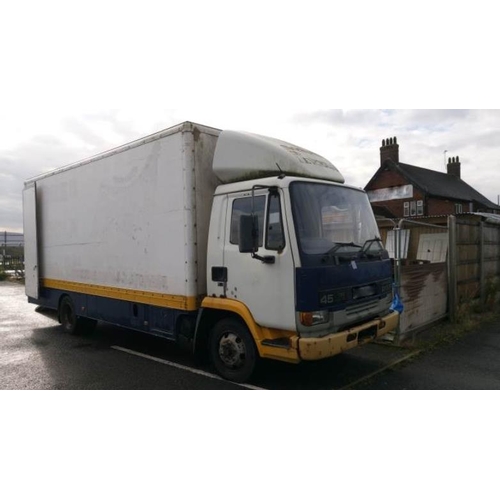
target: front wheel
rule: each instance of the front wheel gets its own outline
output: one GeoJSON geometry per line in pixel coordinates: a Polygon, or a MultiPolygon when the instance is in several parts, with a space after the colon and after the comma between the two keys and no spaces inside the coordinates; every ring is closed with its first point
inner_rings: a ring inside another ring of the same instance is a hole
{"type": "Polygon", "coordinates": [[[218,322],[213,329],[210,335],[210,351],[212,363],[219,374],[223,377],[231,381],[240,383],[248,380],[254,371],[258,358],[258,354],[253,339],[246,326],[234,319],[225,319],[218,322]]]}

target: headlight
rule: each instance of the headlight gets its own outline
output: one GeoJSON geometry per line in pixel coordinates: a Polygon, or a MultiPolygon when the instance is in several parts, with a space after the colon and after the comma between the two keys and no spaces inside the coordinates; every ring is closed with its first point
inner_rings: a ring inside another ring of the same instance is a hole
{"type": "Polygon", "coordinates": [[[329,311],[325,310],[320,311],[312,312],[303,312],[299,313],[300,319],[301,324],[309,327],[314,326],[320,324],[328,323],[329,319],[329,311]]]}

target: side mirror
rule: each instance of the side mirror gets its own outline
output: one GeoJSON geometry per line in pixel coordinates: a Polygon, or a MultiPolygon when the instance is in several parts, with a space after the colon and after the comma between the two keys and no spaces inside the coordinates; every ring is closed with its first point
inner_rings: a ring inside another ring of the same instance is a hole
{"type": "Polygon", "coordinates": [[[245,214],[240,216],[239,227],[239,253],[255,253],[258,251],[259,235],[258,215],[251,215],[245,214]]]}

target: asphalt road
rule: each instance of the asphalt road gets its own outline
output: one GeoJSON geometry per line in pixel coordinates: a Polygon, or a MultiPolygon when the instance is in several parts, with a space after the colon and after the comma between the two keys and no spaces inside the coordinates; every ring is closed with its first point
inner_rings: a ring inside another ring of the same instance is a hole
{"type": "Polygon", "coordinates": [[[53,312],[45,311],[42,315],[34,305],[28,304],[22,285],[10,282],[0,282],[0,389],[214,389],[218,390],[258,388],[269,389],[338,389],[346,387],[408,355],[408,351],[393,347],[371,344],[359,348],[326,361],[296,365],[268,361],[263,363],[258,373],[246,387],[218,379],[207,364],[198,364],[190,353],[184,352],[170,342],[158,338],[100,323],[93,333],[81,336],[63,334],[53,312]]]}
{"type": "Polygon", "coordinates": [[[401,390],[406,389],[431,390],[446,390],[450,389],[467,390],[493,390],[500,389],[500,318],[494,321],[484,325],[477,331],[470,332],[462,338],[449,345],[444,346],[438,349],[426,352],[412,359],[411,363],[399,363],[396,370],[386,370],[378,376],[371,377],[367,383],[358,384],[358,388],[382,390],[386,389],[401,390]]]}
{"type": "Polygon", "coordinates": [[[99,323],[94,332],[80,336],[73,336],[63,333],[52,311],[37,312],[36,306],[27,303],[23,286],[10,282],[0,282],[0,389],[167,389],[236,390],[257,388],[290,390],[342,389],[500,389],[500,321],[486,326],[478,332],[473,332],[454,344],[423,353],[381,344],[368,344],[325,361],[295,365],[269,361],[263,362],[256,376],[246,385],[234,384],[219,378],[206,363],[196,361],[190,353],[181,350],[173,343],[137,332],[99,323]]]}

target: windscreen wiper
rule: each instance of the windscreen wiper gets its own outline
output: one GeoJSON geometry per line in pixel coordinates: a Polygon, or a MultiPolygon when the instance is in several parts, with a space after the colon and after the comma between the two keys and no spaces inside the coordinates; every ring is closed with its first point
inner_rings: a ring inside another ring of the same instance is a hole
{"type": "Polygon", "coordinates": [[[361,245],[356,244],[353,242],[349,242],[351,243],[337,243],[324,254],[324,256],[328,256],[333,255],[341,248],[346,247],[351,247],[360,248],[362,249],[361,245]]]}
{"type": "Polygon", "coordinates": [[[361,256],[366,255],[368,251],[374,243],[379,243],[380,249],[381,252],[383,249],[382,240],[378,237],[374,237],[376,238],[366,240],[361,250],[360,249],[360,254],[361,256]]]}

